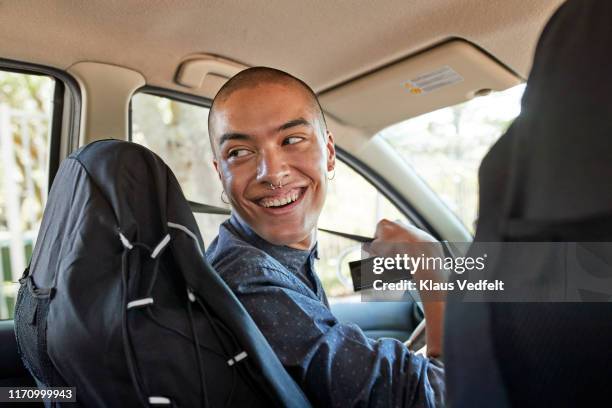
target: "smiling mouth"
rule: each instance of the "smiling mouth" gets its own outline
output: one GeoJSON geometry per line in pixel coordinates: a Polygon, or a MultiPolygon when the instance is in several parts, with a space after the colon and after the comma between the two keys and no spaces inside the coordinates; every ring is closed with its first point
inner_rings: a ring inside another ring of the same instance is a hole
{"type": "Polygon", "coordinates": [[[303,188],[295,188],[270,197],[265,197],[257,201],[257,204],[265,208],[282,208],[287,207],[299,200],[303,195],[306,189],[305,187],[303,188]]]}

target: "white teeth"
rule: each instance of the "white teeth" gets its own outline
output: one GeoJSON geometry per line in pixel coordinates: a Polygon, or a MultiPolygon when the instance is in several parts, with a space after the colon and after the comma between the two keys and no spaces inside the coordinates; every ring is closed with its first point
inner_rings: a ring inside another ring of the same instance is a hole
{"type": "Polygon", "coordinates": [[[263,200],[261,201],[261,205],[267,208],[272,207],[276,207],[288,204],[292,202],[297,200],[299,196],[299,192],[292,192],[291,195],[275,199],[263,200]]]}

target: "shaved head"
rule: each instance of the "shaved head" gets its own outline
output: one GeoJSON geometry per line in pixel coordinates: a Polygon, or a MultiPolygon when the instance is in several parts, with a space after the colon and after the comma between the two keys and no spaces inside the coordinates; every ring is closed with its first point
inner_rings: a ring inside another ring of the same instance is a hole
{"type": "Polygon", "coordinates": [[[253,67],[244,70],[235,75],[224,84],[215,96],[209,113],[208,120],[209,136],[214,149],[214,145],[213,125],[217,114],[223,104],[234,92],[245,89],[271,84],[284,86],[301,91],[307,96],[311,103],[311,107],[318,118],[321,125],[320,134],[325,137],[326,127],[325,117],[317,97],[313,90],[303,81],[283,71],[277,69],[266,67],[253,67]]]}
{"type": "Polygon", "coordinates": [[[255,67],[242,71],[230,79],[219,91],[213,101],[209,115],[209,137],[214,154],[213,163],[234,214],[247,224],[263,239],[275,245],[285,245],[296,249],[309,250],[316,239],[316,225],[325,201],[329,175],[335,167],[335,148],[333,134],[327,130],[322,110],[312,89],[302,81],[282,71],[264,67],[255,67]]]}

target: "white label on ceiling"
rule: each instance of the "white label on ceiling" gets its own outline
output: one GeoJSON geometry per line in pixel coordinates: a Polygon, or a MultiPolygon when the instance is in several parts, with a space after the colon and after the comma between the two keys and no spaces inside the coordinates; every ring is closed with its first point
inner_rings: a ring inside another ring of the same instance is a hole
{"type": "Polygon", "coordinates": [[[422,74],[415,78],[405,82],[403,85],[411,94],[420,94],[427,93],[445,86],[451,85],[455,83],[463,81],[463,77],[460,75],[449,66],[444,66],[436,70],[422,74]]]}

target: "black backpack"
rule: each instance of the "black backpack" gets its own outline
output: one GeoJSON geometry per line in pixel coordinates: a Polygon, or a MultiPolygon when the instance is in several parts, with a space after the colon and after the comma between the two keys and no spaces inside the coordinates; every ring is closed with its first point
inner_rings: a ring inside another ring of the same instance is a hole
{"type": "Polygon", "coordinates": [[[140,145],[114,140],[97,141],[80,149],[63,161],[51,189],[31,263],[22,278],[16,307],[15,328],[21,357],[40,386],[75,386],[77,402],[86,407],[170,405],[182,407],[263,406],[310,406],[301,390],[288,374],[244,308],[204,258],[203,242],[191,210],[173,174],[158,156],[140,145]]]}

